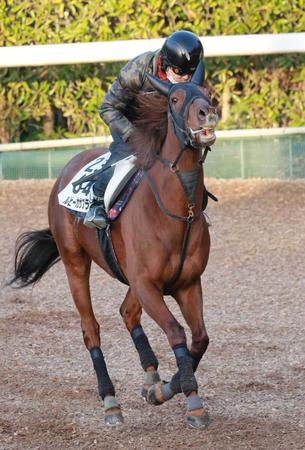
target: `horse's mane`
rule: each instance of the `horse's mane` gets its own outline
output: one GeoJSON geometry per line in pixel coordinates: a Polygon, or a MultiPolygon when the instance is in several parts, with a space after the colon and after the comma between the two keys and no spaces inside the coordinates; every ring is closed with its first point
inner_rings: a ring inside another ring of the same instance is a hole
{"type": "Polygon", "coordinates": [[[130,139],[130,147],[137,158],[136,165],[146,169],[152,166],[152,165],[155,160],[156,155],[160,153],[162,145],[167,133],[167,116],[168,100],[166,96],[155,93],[150,93],[148,94],[141,94],[137,95],[135,103],[136,105],[136,115],[137,119],[134,122],[134,131],[130,139]]]}

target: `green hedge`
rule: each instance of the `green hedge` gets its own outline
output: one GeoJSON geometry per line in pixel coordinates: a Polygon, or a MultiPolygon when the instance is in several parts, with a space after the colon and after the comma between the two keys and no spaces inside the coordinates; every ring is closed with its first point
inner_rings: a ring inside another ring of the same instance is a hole
{"type": "MultiPolygon", "coordinates": [[[[206,2],[195,0],[156,0],[148,5],[147,1],[115,0],[72,0],[68,2],[61,0],[31,0],[23,1],[7,0],[0,3],[0,46],[102,41],[107,40],[164,37],[179,28],[189,29],[201,36],[236,34],[294,32],[305,30],[304,0],[269,0],[213,0],[206,2]]],[[[100,118],[97,111],[103,97],[122,64],[95,64],[32,68],[0,69],[0,142],[106,134],[107,130],[100,118]]],[[[214,91],[214,102],[218,104],[221,116],[220,128],[242,128],[304,125],[305,120],[303,104],[305,72],[303,55],[280,55],[263,57],[208,58],[206,62],[208,79],[214,91]]]]}

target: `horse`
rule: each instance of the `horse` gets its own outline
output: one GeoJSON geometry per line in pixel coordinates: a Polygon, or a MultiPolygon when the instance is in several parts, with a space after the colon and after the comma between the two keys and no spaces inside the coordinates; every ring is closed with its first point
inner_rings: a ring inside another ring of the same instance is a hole
{"type": "MultiPolygon", "coordinates": [[[[192,428],[206,427],[210,420],[208,405],[198,394],[198,387],[195,372],[208,346],[209,340],[204,321],[201,276],[205,269],[209,258],[210,240],[208,225],[202,210],[202,202],[205,194],[203,160],[214,141],[217,114],[202,84],[202,73],[197,69],[190,81],[176,84],[166,82],[146,73],[155,95],[138,95],[138,117],[131,143],[139,169],[144,173],[129,202],[117,220],[111,224],[111,235],[116,258],[129,286],[127,293],[120,307],[120,313],[135,345],[144,373],[142,394],[150,404],[159,405],[169,400],[178,393],[184,393],[186,400],[186,421],[192,428]],[[165,333],[176,360],[177,370],[169,382],[161,381],[158,370],[158,360],[141,325],[142,309],[146,312],[165,333]],[[164,294],[173,296],[179,306],[185,320],[191,331],[191,344],[188,348],[184,329],[164,302],[164,294]]],[[[58,194],[82,167],[107,150],[94,148],[79,153],[64,167],[51,192],[48,209],[49,228],[25,232],[16,241],[14,276],[10,283],[22,287],[36,283],[59,259],[63,262],[74,302],[80,316],[84,343],[90,354],[97,379],[99,394],[103,402],[105,423],[111,425],[117,425],[123,423],[123,417],[101,348],[100,326],[95,317],[90,296],[89,276],[92,261],[113,277],[100,249],[96,229],[85,227],[83,221],[58,203],[58,194]]]]}

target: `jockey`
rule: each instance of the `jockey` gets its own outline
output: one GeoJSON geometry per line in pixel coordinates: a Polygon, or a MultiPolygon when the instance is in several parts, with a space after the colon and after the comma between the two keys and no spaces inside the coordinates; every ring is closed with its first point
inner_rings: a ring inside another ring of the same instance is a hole
{"type": "Polygon", "coordinates": [[[102,173],[93,185],[93,195],[94,199],[83,223],[89,227],[104,228],[107,224],[105,212],[103,208],[103,200],[106,187],[113,174],[114,168],[111,164],[130,155],[131,151],[128,141],[133,132],[133,122],[135,118],[135,112],[133,111],[134,99],[141,92],[149,92],[154,91],[148,80],[146,80],[145,73],[151,73],[162,80],[174,83],[188,82],[203,58],[203,47],[198,37],[191,32],[182,30],[173,33],[166,39],[162,48],[154,52],[150,51],[140,55],[127,63],[122,69],[106,95],[99,109],[100,116],[109,127],[113,140],[109,149],[111,155],[107,163],[108,168],[102,173]]]}

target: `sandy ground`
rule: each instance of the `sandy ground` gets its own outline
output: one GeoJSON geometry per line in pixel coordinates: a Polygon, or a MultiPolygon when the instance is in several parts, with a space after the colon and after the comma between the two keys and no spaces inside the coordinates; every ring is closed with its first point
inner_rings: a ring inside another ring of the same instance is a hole
{"type": "MultiPolygon", "coordinates": [[[[207,270],[202,278],[205,304],[205,319],[211,342],[207,353],[198,371],[199,390],[208,400],[213,421],[207,429],[191,430],[184,422],[185,400],[181,394],[159,408],[145,404],[139,394],[143,377],[136,352],[120,318],[119,307],[127,288],[94,267],[91,279],[94,308],[102,330],[103,349],[123,410],[125,422],[119,429],[104,426],[102,407],[97,393],[95,377],[89,356],[83,344],[78,317],[70,295],[62,262],[51,269],[34,289],[13,290],[3,286],[11,272],[15,237],[22,231],[34,228],[41,229],[47,225],[46,212],[48,195],[52,185],[52,181],[1,181],[0,186],[0,213],[1,217],[0,252],[1,263],[0,342],[0,449],[133,449],[137,450],[174,449],[206,449],[210,450],[247,449],[305,449],[305,410],[304,406],[305,366],[304,250],[305,246],[305,182],[290,182],[263,180],[211,180],[207,182],[209,188],[221,201],[209,205],[208,212],[213,222],[211,255],[207,270]]],[[[167,380],[175,370],[175,362],[164,335],[148,317],[144,316],[143,325],[159,358],[161,377],[167,380]]],[[[169,297],[169,305],[183,325],[181,315],[169,297]]]]}

